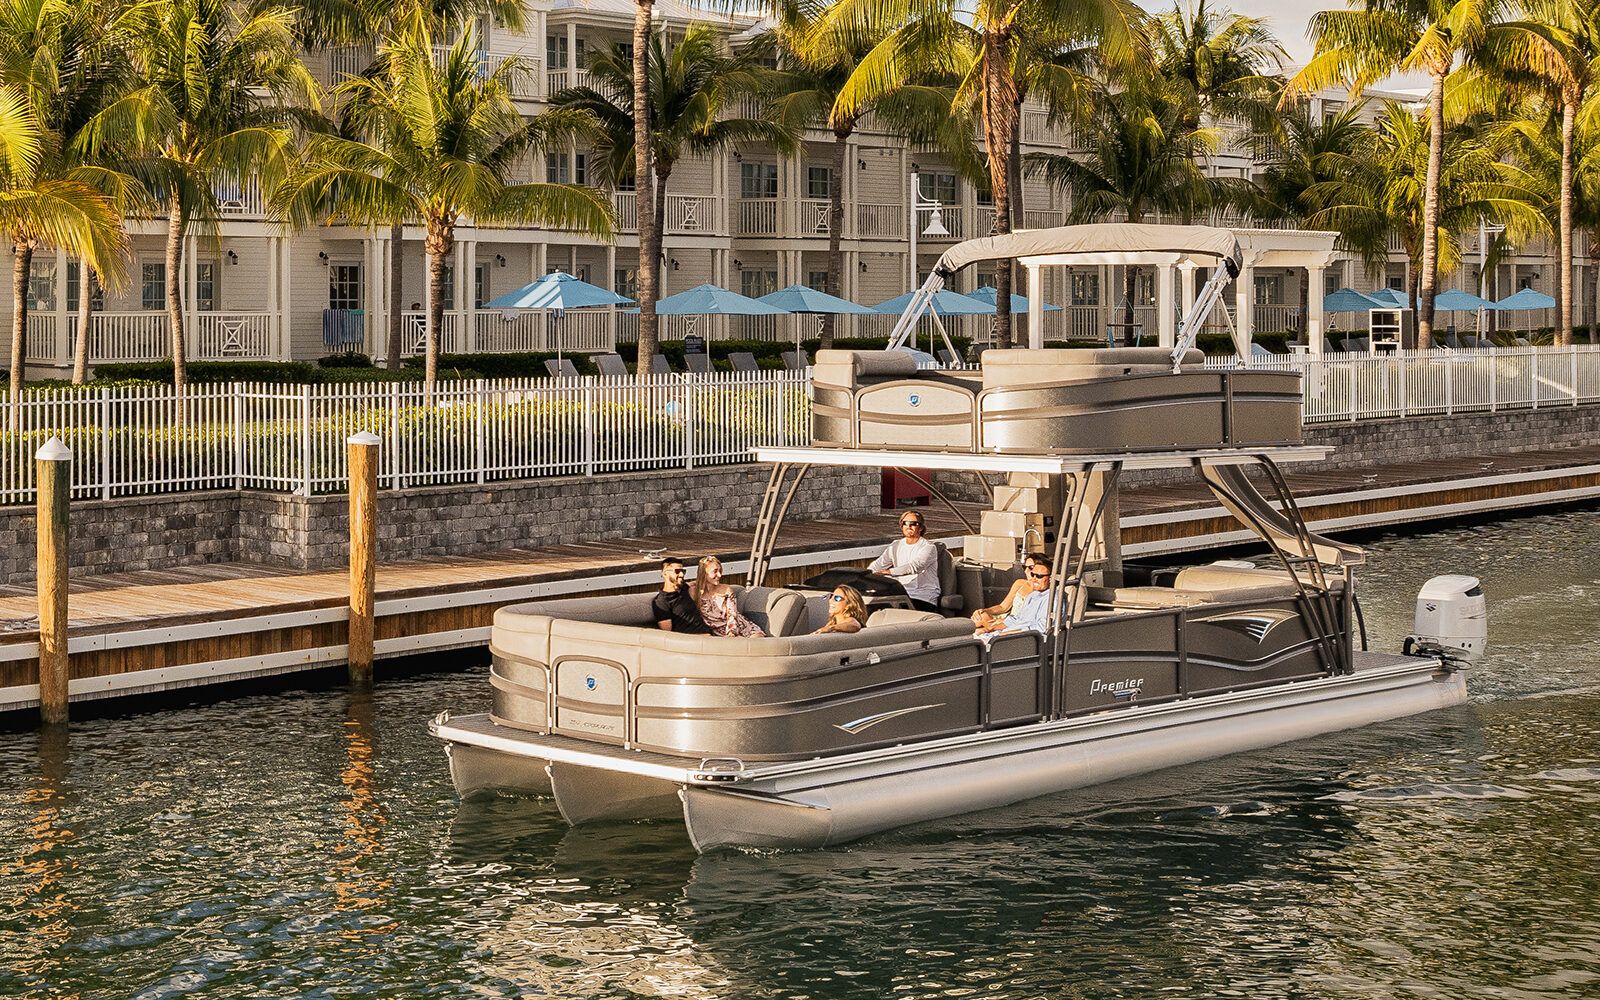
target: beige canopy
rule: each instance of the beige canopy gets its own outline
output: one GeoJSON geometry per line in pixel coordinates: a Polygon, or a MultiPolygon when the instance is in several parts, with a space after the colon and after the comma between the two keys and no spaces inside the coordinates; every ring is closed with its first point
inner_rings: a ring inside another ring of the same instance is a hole
{"type": "Polygon", "coordinates": [[[1223,261],[1230,278],[1238,274],[1243,256],[1237,239],[1231,231],[1211,227],[1116,223],[1105,223],[1032,230],[965,241],[945,251],[935,268],[935,274],[950,274],[976,261],[998,259],[1014,259],[1059,254],[1170,253],[1215,257],[1223,261]]]}

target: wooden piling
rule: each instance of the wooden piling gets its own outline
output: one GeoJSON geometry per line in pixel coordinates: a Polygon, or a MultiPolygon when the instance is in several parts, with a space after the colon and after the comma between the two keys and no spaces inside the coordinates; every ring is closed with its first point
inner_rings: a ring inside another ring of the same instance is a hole
{"type": "Polygon", "coordinates": [[[375,628],[376,520],[376,498],[379,437],[364,430],[348,437],[350,549],[349,563],[350,607],[348,637],[348,668],[351,682],[371,683],[373,674],[375,628]]]}
{"type": "Polygon", "coordinates": [[[36,453],[37,488],[36,511],[36,575],[39,629],[39,682],[41,721],[48,726],[68,721],[69,656],[68,651],[68,516],[70,493],[70,451],[58,438],[52,437],[36,453]]]}

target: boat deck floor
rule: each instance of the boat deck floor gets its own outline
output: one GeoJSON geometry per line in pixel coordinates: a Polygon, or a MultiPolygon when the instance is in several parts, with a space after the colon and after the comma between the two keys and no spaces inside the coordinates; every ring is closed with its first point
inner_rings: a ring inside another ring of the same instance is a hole
{"type": "MultiPolygon", "coordinates": [[[[73,574],[70,580],[70,628],[73,635],[110,632],[130,627],[150,628],[295,610],[342,606],[348,598],[346,569],[306,570],[247,563],[213,563],[172,569],[100,574],[73,574]]],[[[745,529],[620,539],[390,562],[378,567],[378,600],[382,601],[537,583],[655,573],[659,553],[716,554],[727,562],[747,557],[751,532],[745,529]]],[[[1285,469],[1290,486],[1299,497],[1328,497],[1388,487],[1457,481],[1485,476],[1600,464],[1600,446],[1507,454],[1494,454],[1347,470],[1297,472],[1285,469]]],[[[895,511],[878,514],[785,524],[773,556],[883,544],[898,537],[895,511]]],[[[1201,484],[1131,487],[1122,492],[1122,516],[1157,515],[1216,506],[1216,500],[1201,484]]],[[[0,644],[36,641],[36,594],[32,584],[0,585],[0,644]]],[[[938,503],[926,509],[931,538],[957,538],[968,531],[958,518],[938,503]]],[[[974,525],[983,506],[976,504],[960,505],[974,525]]]]}

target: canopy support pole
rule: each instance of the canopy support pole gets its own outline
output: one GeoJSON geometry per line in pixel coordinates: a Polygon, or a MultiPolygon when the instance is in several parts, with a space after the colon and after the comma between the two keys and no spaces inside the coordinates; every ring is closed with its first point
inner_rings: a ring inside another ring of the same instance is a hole
{"type": "Polygon", "coordinates": [[[1184,318],[1176,337],[1176,341],[1171,352],[1173,371],[1177,372],[1181,366],[1181,359],[1193,344],[1212,308],[1221,299],[1224,287],[1238,276],[1240,269],[1239,264],[1232,258],[1224,258],[1197,295],[1194,306],[1184,318]]]}
{"type": "Polygon", "coordinates": [[[903,346],[913,331],[923,312],[931,309],[934,295],[944,286],[943,277],[936,269],[915,292],[891,332],[887,349],[894,350],[903,346]]]}

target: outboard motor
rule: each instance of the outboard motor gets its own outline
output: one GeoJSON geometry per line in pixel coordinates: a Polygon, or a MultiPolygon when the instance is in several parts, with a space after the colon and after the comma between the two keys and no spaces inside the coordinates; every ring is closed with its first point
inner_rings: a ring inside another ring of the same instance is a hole
{"type": "Polygon", "coordinates": [[[1414,633],[1404,640],[1402,651],[1405,655],[1439,656],[1460,666],[1479,660],[1486,650],[1487,623],[1486,604],[1479,580],[1475,577],[1460,575],[1441,575],[1428,580],[1419,591],[1414,622],[1414,633]]]}

